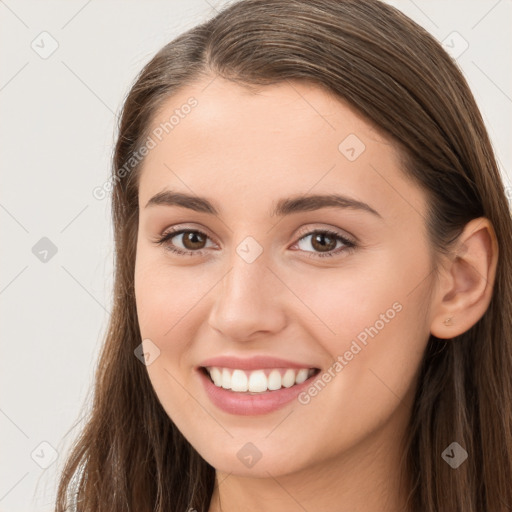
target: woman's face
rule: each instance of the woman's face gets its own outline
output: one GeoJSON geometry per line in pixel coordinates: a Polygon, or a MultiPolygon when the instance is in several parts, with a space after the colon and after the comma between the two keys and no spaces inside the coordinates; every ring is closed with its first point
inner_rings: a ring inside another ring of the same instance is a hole
{"type": "Polygon", "coordinates": [[[294,82],[263,87],[257,95],[221,78],[189,86],[168,100],[154,121],[140,180],[139,199],[140,214],[135,273],[137,311],[150,380],[165,411],[203,458],[220,471],[249,476],[283,475],[325,463],[342,455],[361,461],[362,453],[395,452],[410,413],[418,368],[430,333],[431,253],[426,231],[426,196],[401,172],[395,148],[349,108],[316,86],[294,82]],[[211,365],[216,386],[201,368],[211,365]],[[187,230],[157,244],[169,231],[187,230]]]}

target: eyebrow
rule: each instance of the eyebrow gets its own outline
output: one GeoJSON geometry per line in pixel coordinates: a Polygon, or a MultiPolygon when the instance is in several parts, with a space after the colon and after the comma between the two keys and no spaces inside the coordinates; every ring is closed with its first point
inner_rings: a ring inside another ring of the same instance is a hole
{"type": "MultiPolygon", "coordinates": [[[[346,209],[354,209],[368,212],[380,218],[383,218],[377,211],[367,204],[358,200],[343,195],[333,194],[326,195],[302,195],[281,199],[276,202],[270,216],[283,216],[299,212],[310,211],[331,207],[346,209]]],[[[166,190],[164,190],[153,196],[147,203],[145,208],[158,205],[169,206],[177,206],[189,209],[198,212],[219,215],[218,209],[207,198],[166,190]]]]}

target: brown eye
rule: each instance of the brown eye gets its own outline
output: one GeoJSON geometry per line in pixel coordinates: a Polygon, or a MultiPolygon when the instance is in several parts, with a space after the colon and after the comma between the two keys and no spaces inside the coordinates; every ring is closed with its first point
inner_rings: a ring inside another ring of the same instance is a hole
{"type": "Polygon", "coordinates": [[[185,248],[191,250],[199,250],[204,248],[206,243],[207,237],[203,234],[197,231],[186,231],[182,232],[182,236],[183,235],[182,239],[182,243],[185,248]]]}
{"type": "Polygon", "coordinates": [[[308,254],[309,257],[323,258],[349,252],[356,247],[356,243],[348,239],[336,232],[328,230],[316,230],[301,237],[297,244],[300,250],[308,254]],[[308,250],[308,246],[314,250],[308,250]]]}
{"type": "Polygon", "coordinates": [[[171,231],[164,235],[159,239],[154,242],[158,245],[162,245],[166,249],[176,254],[192,256],[202,254],[204,249],[213,246],[208,236],[201,231],[188,229],[182,229],[175,231],[171,231]]]}
{"type": "Polygon", "coordinates": [[[328,234],[322,233],[317,233],[312,235],[311,242],[312,247],[313,247],[320,252],[327,252],[332,250],[336,247],[337,243],[336,238],[328,234]]]}

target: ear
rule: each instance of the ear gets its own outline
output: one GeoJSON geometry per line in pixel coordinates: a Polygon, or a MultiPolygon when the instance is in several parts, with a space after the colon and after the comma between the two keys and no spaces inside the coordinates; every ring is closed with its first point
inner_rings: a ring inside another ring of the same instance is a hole
{"type": "Polygon", "coordinates": [[[439,281],[433,298],[432,309],[431,332],[436,338],[448,339],[459,335],[470,329],[484,314],[488,307],[492,297],[498,258],[498,244],[494,229],[490,221],[484,217],[480,217],[469,222],[466,226],[456,242],[455,249],[447,258],[440,269],[439,281]]]}

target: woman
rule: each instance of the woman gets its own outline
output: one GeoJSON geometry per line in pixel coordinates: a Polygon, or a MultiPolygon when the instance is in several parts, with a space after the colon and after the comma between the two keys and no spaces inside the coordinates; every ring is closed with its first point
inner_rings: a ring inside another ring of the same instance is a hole
{"type": "Polygon", "coordinates": [[[235,4],[166,45],[144,68],[125,101],[114,158],[112,181],[116,255],[115,304],[97,374],[92,414],[64,469],[56,509],[62,512],[70,502],[78,511],[328,511],[506,511],[512,508],[512,394],[511,295],[512,225],[504,189],[482,119],[464,78],[438,43],[425,31],[394,8],[375,0],[246,0],[235,4]]]}

